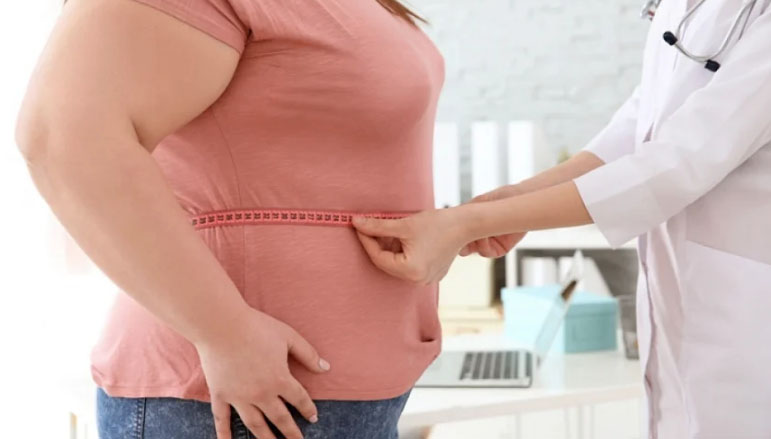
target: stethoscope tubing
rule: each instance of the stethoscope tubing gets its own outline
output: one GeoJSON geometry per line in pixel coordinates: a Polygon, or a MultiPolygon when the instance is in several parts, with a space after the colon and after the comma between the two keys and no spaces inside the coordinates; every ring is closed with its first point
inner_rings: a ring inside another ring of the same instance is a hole
{"type": "Polygon", "coordinates": [[[684,55],[689,58],[697,62],[707,62],[716,58],[724,52],[739,27],[740,23],[743,19],[742,28],[743,33],[757,0],[747,0],[734,18],[733,23],[729,31],[723,40],[716,53],[709,55],[697,55],[687,50],[681,42],[680,39],[683,34],[685,25],[695,12],[703,5],[706,0],[699,0],[695,5],[688,10],[686,14],[680,22],[677,31],[674,35],[677,40],[672,46],[674,47],[684,55]]]}

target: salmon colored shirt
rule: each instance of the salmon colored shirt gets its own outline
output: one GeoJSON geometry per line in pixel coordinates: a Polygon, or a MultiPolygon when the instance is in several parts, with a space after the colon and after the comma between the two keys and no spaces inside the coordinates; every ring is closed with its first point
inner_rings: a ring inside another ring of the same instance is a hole
{"type": "MultiPolygon", "coordinates": [[[[192,217],[214,211],[269,208],[312,209],[359,212],[399,212],[432,209],[432,140],[437,100],[444,78],[443,59],[424,32],[386,11],[376,0],[135,0],[173,16],[240,51],[241,61],[227,90],[209,109],[161,143],[153,154],[184,210],[192,217]]],[[[315,399],[366,400],[392,398],[407,391],[441,350],[436,285],[420,286],[396,279],[376,269],[367,257],[351,227],[288,224],[276,225],[249,224],[197,228],[199,234],[219,260],[249,305],[286,323],[308,340],[332,366],[330,373],[316,375],[290,360],[291,371],[315,399]]],[[[111,395],[129,397],[173,397],[209,401],[209,395],[195,347],[122,292],[116,300],[101,338],[92,353],[92,378],[111,395]]]]}

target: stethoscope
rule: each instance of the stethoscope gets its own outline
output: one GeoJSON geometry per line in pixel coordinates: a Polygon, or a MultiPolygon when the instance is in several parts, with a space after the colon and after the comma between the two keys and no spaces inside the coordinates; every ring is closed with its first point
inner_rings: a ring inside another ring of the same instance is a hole
{"type": "MultiPolygon", "coordinates": [[[[741,22],[741,35],[747,27],[752,10],[756,4],[758,0],[745,0],[744,4],[737,14],[730,29],[719,47],[715,53],[711,55],[697,55],[690,52],[685,48],[680,40],[685,25],[698,9],[703,5],[706,0],[700,0],[690,8],[680,22],[678,27],[676,33],[668,31],[663,34],[663,38],[666,43],[674,47],[685,56],[698,63],[703,63],[706,69],[713,72],[718,71],[721,66],[715,59],[723,53],[739,28],[741,22]]],[[[641,14],[641,18],[647,18],[652,20],[662,0],[647,0],[643,7],[641,14]]]]}

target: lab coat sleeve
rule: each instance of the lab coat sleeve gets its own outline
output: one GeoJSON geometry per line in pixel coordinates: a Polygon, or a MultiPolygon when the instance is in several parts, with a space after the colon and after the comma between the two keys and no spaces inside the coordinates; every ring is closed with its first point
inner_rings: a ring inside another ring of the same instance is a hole
{"type": "Polygon", "coordinates": [[[639,103],[639,86],[634,89],[632,94],[616,112],[607,126],[590,141],[584,148],[584,150],[592,153],[599,157],[603,162],[608,163],[614,161],[623,156],[634,152],[635,142],[635,135],[637,123],[639,103]]]}
{"type": "Polygon", "coordinates": [[[635,152],[598,168],[574,180],[590,215],[610,244],[615,248],[664,222],[707,193],[763,146],[771,141],[771,12],[765,12],[753,24],[725,59],[721,68],[706,86],[691,94],[679,109],[660,124],[659,131],[654,140],[645,143],[635,152]]]}

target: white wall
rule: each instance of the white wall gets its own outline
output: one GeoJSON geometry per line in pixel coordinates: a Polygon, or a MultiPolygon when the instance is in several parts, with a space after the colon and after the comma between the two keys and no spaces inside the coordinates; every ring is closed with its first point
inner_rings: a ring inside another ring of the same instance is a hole
{"type": "MultiPolygon", "coordinates": [[[[461,122],[462,152],[467,157],[469,140],[468,123],[474,120],[496,120],[502,122],[519,119],[536,120],[546,133],[546,140],[555,153],[563,148],[576,152],[602,127],[639,80],[643,43],[649,24],[638,17],[642,1],[636,0],[411,0],[410,4],[431,22],[425,29],[445,56],[447,75],[439,110],[439,121],[461,122]]],[[[469,179],[467,174],[464,178],[465,199],[468,195],[469,179]]]]}
{"type": "Polygon", "coordinates": [[[4,4],[4,13],[0,15],[0,49],[5,57],[0,75],[0,223],[3,232],[0,241],[0,383],[4,392],[0,401],[0,422],[3,438],[47,437],[65,438],[68,422],[64,401],[63,381],[76,374],[88,373],[88,353],[98,334],[103,314],[116,289],[96,271],[72,270],[83,265],[76,248],[65,246],[65,233],[34,187],[14,140],[14,128],[18,110],[28,79],[60,9],[61,0],[26,0],[4,4]]]}

